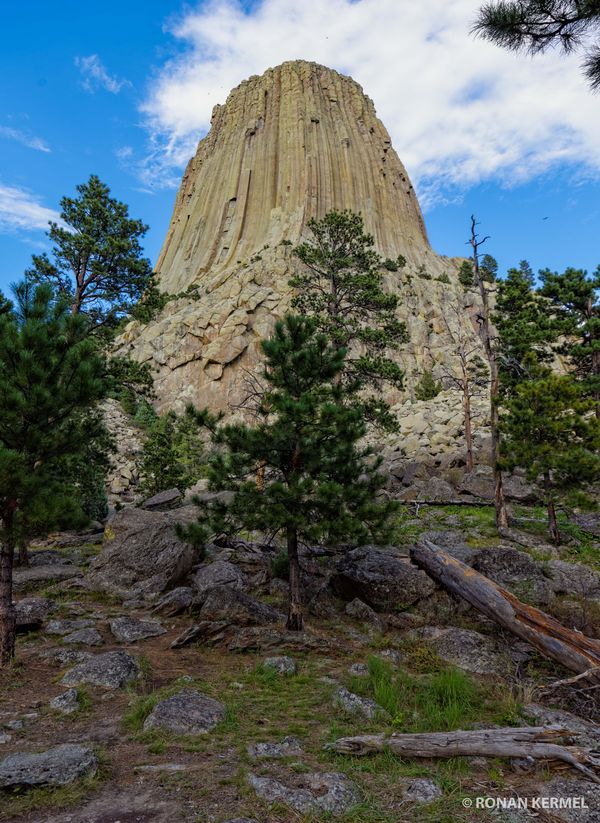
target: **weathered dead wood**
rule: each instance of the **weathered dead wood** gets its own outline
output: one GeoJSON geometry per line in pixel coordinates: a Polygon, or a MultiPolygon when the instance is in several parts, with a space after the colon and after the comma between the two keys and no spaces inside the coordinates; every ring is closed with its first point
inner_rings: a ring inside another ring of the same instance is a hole
{"type": "Polygon", "coordinates": [[[387,736],[383,734],[341,738],[326,747],[338,753],[362,756],[384,751],[390,751],[397,756],[405,758],[446,758],[460,756],[511,757],[562,761],[583,774],[596,783],[600,783],[600,779],[592,769],[600,768],[600,759],[584,748],[562,745],[574,735],[562,726],[552,725],[544,727],[507,728],[465,731],[407,734],[394,734],[387,736]]]}
{"type": "MultiPolygon", "coordinates": [[[[580,633],[569,629],[553,618],[535,607],[524,604],[512,594],[470,567],[449,555],[426,538],[422,538],[417,546],[410,549],[411,559],[428,574],[450,592],[461,597],[482,613],[507,630],[529,643],[545,656],[558,662],[570,670],[580,674],[600,666],[600,642],[587,637],[580,633]]],[[[600,673],[589,672],[595,683],[600,681],[600,673]]]]}

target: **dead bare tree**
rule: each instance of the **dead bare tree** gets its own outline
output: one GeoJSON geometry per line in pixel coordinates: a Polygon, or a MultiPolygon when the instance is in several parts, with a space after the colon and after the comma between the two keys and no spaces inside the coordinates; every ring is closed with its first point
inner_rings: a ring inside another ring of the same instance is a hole
{"type": "Polygon", "coordinates": [[[471,336],[467,334],[461,322],[461,309],[454,303],[447,310],[455,315],[456,322],[455,327],[459,332],[451,330],[447,312],[443,315],[448,332],[455,342],[455,353],[458,359],[458,370],[453,370],[446,366],[442,366],[439,373],[442,379],[444,387],[450,387],[460,391],[462,398],[464,431],[466,454],[466,468],[469,473],[474,469],[473,438],[473,421],[476,414],[473,410],[472,403],[473,398],[484,394],[489,382],[489,373],[481,356],[480,346],[474,344],[471,336]]]}
{"type": "Polygon", "coordinates": [[[481,246],[488,240],[489,235],[480,239],[477,230],[477,222],[475,216],[471,216],[471,236],[467,242],[471,245],[472,251],[474,285],[478,288],[481,300],[481,314],[478,315],[479,335],[483,345],[489,369],[490,385],[490,423],[492,443],[492,455],[495,493],[494,497],[496,517],[496,525],[499,529],[508,527],[508,517],[504,494],[502,473],[499,467],[500,434],[499,429],[499,370],[494,347],[489,296],[489,292],[486,280],[482,271],[479,258],[481,246]]]}

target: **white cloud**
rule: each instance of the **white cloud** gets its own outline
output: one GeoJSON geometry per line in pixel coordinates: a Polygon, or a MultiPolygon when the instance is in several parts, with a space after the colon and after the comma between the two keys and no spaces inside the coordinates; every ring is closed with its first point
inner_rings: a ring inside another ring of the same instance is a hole
{"type": "Polygon", "coordinates": [[[8,139],[14,140],[29,148],[47,153],[51,153],[51,150],[41,138],[37,137],[7,126],[0,126],[0,137],[8,139]]]}
{"type": "Polygon", "coordinates": [[[12,233],[16,231],[26,231],[47,229],[49,221],[61,222],[59,214],[55,211],[44,206],[40,201],[39,197],[27,190],[17,187],[3,185],[0,181],[0,233],[12,233]]]}
{"type": "Polygon", "coordinates": [[[131,85],[129,81],[125,79],[119,79],[110,75],[97,54],[93,54],[88,56],[75,58],[75,64],[82,76],[81,86],[86,91],[92,93],[99,89],[103,89],[113,94],[118,94],[124,86],[131,85]]]}
{"type": "Polygon", "coordinates": [[[212,0],[196,10],[187,10],[169,29],[185,48],[182,54],[164,65],[153,79],[143,108],[150,132],[152,150],[145,164],[148,179],[155,183],[163,176],[171,185],[174,167],[181,167],[194,151],[196,141],[207,130],[213,105],[224,102],[229,90],[247,77],[290,59],[314,60],[352,75],[374,100],[379,115],[390,132],[395,146],[417,185],[422,199],[428,204],[484,180],[495,179],[506,185],[528,179],[559,164],[574,164],[596,175],[600,170],[600,106],[582,78],[576,58],[553,53],[534,58],[519,57],[469,35],[481,0],[430,0],[416,5],[412,0],[286,0],[263,0],[247,14],[236,0],[212,0]]]}

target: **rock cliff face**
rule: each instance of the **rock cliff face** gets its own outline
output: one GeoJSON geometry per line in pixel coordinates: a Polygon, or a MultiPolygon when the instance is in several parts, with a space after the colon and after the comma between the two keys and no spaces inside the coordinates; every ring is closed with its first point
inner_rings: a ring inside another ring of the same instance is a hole
{"type": "Polygon", "coordinates": [[[300,263],[293,257],[293,248],[306,234],[306,222],[335,208],[360,211],[382,257],[405,256],[407,263],[403,270],[386,275],[387,287],[400,295],[399,317],[409,326],[410,342],[399,356],[407,372],[408,393],[424,369],[452,365],[456,334],[476,335],[471,312],[457,279],[457,261],[437,256],[429,245],[420,209],[411,183],[370,100],[353,80],[315,63],[289,62],[244,82],[230,93],[225,105],[215,107],[210,130],[187,167],[176,201],[169,231],[157,265],[161,289],[171,298],[159,317],[146,326],[131,322],[120,339],[120,351],[154,367],[159,408],[181,407],[188,401],[227,411],[241,399],[244,373],[256,370],[260,359],[259,343],[290,304],[289,278],[300,263]]]}

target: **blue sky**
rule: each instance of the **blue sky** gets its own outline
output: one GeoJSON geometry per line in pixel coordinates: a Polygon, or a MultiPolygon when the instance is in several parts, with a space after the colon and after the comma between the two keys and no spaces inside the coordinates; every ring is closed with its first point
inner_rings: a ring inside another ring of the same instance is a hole
{"type": "Polygon", "coordinates": [[[32,255],[46,247],[44,227],[63,196],[94,172],[151,227],[146,239],[147,255],[155,262],[166,231],[182,166],[207,128],[211,108],[245,77],[290,58],[313,59],[353,75],[372,98],[420,195],[432,244],[441,254],[464,255],[470,213],[475,211],[490,239],[486,249],[499,259],[501,271],[527,257],[535,268],[594,267],[599,263],[600,189],[600,97],[589,94],[575,60],[552,54],[530,62],[469,37],[468,30],[479,3],[472,0],[432,0],[421,10],[408,0],[308,0],[301,6],[291,0],[262,0],[245,7],[230,0],[183,4],[172,0],[133,0],[84,3],[67,0],[52,4],[37,1],[5,5],[0,42],[0,289],[20,278],[32,255]]]}

